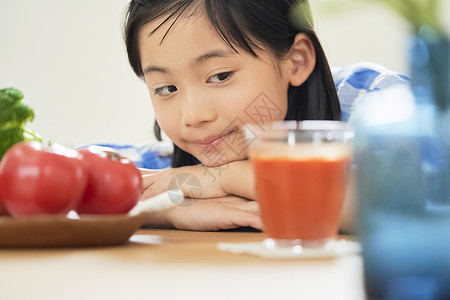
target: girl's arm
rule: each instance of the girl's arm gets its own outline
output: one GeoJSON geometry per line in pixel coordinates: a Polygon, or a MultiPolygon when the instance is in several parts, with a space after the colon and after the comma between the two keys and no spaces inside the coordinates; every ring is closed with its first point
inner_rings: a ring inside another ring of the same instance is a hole
{"type": "Polygon", "coordinates": [[[231,229],[241,227],[252,227],[258,229],[262,229],[262,225],[259,208],[256,202],[234,196],[227,196],[218,198],[197,200],[188,198],[180,205],[164,212],[147,213],[144,225],[151,225],[166,226],[186,230],[195,230],[212,231],[226,229],[231,229]]]}
{"type": "Polygon", "coordinates": [[[229,194],[236,195],[247,198],[247,199],[256,200],[256,194],[254,178],[253,170],[251,162],[248,160],[244,160],[240,161],[235,161],[228,164],[228,168],[227,170],[220,179],[220,185],[225,192],[229,194]]]}
{"type": "Polygon", "coordinates": [[[152,225],[165,226],[188,230],[210,230],[231,229],[241,227],[251,227],[262,230],[262,223],[258,203],[248,199],[255,199],[252,169],[250,161],[237,161],[218,167],[207,167],[203,165],[190,166],[160,170],[141,170],[143,181],[143,200],[168,190],[176,188],[181,189],[187,198],[178,206],[167,211],[146,214],[145,225],[152,225]]]}
{"type": "Polygon", "coordinates": [[[256,197],[254,188],[253,171],[249,160],[232,162],[218,167],[208,167],[204,165],[189,166],[177,168],[169,168],[158,171],[160,172],[141,170],[143,181],[143,194],[142,198],[146,199],[168,190],[178,188],[182,190],[185,195],[196,199],[201,198],[210,198],[223,197],[229,195],[239,196],[248,199],[255,200],[256,197]]]}

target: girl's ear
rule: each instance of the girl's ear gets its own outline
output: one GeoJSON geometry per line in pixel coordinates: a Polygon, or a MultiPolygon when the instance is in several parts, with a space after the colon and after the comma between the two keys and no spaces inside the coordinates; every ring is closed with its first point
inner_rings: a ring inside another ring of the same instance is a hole
{"type": "Polygon", "coordinates": [[[290,69],[290,74],[289,81],[291,85],[295,86],[299,86],[305,82],[310,75],[314,69],[316,62],[316,56],[315,49],[311,40],[305,33],[298,33],[295,37],[292,47],[291,47],[289,59],[291,68],[290,69]]]}

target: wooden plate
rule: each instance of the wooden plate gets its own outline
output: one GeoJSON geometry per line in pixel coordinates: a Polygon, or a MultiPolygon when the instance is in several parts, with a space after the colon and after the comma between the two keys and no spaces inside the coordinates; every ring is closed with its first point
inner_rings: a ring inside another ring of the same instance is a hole
{"type": "Polygon", "coordinates": [[[4,216],[0,217],[0,248],[34,248],[57,247],[73,247],[106,246],[117,245],[126,243],[136,230],[143,225],[146,213],[166,210],[175,207],[184,201],[184,196],[181,190],[175,189],[138,202],[134,208],[127,214],[117,215],[80,215],[79,218],[68,218],[67,216],[45,215],[31,217],[15,218],[4,216]]]}
{"type": "Polygon", "coordinates": [[[123,215],[83,215],[78,219],[70,219],[63,216],[51,216],[47,215],[20,219],[15,219],[5,216],[0,217],[0,248],[35,248],[58,247],[74,247],[105,246],[118,245],[126,243],[136,230],[143,224],[144,218],[142,214],[132,216],[125,214],[123,215]]]}

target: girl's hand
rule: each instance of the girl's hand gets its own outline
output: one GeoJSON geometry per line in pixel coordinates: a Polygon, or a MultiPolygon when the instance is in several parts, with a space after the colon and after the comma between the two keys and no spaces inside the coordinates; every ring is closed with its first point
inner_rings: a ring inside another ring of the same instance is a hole
{"type": "Polygon", "coordinates": [[[146,175],[150,175],[155,174],[160,172],[165,169],[150,169],[142,168],[138,168],[142,176],[146,175]]]}
{"type": "Polygon", "coordinates": [[[190,197],[195,199],[204,198],[211,198],[222,197],[227,195],[223,189],[221,188],[219,180],[211,180],[211,178],[208,174],[208,167],[201,165],[194,166],[188,166],[177,168],[169,168],[154,172],[156,170],[146,171],[148,172],[141,171],[143,182],[143,190],[142,199],[144,199],[155,196],[165,191],[173,189],[180,189],[186,197],[190,197]]]}
{"type": "Polygon", "coordinates": [[[164,212],[155,213],[147,215],[146,225],[165,225],[184,230],[216,231],[217,230],[238,228],[239,227],[252,227],[256,229],[263,229],[258,203],[253,201],[234,196],[228,196],[219,198],[195,200],[187,198],[181,205],[164,212]]]}
{"type": "Polygon", "coordinates": [[[255,199],[253,172],[250,161],[236,161],[217,167],[208,167],[204,165],[188,166],[177,168],[169,168],[158,171],[152,170],[145,171],[141,170],[143,177],[143,199],[149,198],[165,191],[177,188],[181,189],[185,196],[197,199],[223,197],[229,195],[235,195],[250,199],[255,199]]]}

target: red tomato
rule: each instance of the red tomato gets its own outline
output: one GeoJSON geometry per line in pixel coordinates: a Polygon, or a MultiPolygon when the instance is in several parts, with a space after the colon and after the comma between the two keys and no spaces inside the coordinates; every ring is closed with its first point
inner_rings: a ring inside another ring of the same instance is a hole
{"type": "Polygon", "coordinates": [[[78,150],[84,157],[83,161],[88,174],[88,182],[84,196],[76,209],[77,213],[82,214],[122,214],[126,213],[134,207],[140,198],[142,193],[142,180],[140,172],[133,162],[121,156],[112,149],[96,146],[92,146],[78,150]]]}
{"type": "MultiPolygon", "coordinates": [[[[9,214],[3,202],[1,194],[1,185],[0,188],[0,216],[9,215],[9,214]]],[[[0,174],[0,183],[1,181],[1,172],[0,174]]]]}
{"type": "MultiPolygon", "coordinates": [[[[0,185],[0,216],[4,216],[8,215],[8,211],[6,209],[5,204],[3,204],[2,195],[2,188],[0,185]]],[[[1,181],[2,173],[0,173],[0,183],[1,181]]]]}
{"type": "Polygon", "coordinates": [[[47,148],[37,142],[22,142],[11,147],[4,156],[0,164],[0,186],[4,203],[9,212],[14,216],[21,216],[43,214],[66,214],[77,206],[85,189],[87,176],[82,163],[82,157],[77,151],[68,149],[58,145],[53,145],[47,148]]]}
{"type": "Polygon", "coordinates": [[[9,215],[9,214],[6,208],[1,199],[0,200],[0,216],[9,215]]]}

